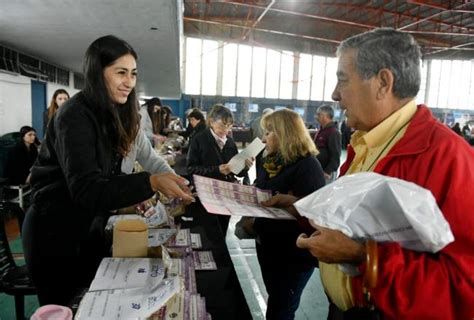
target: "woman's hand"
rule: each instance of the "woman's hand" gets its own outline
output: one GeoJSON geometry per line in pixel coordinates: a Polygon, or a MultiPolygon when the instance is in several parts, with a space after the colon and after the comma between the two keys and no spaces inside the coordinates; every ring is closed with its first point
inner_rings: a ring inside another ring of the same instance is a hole
{"type": "Polygon", "coordinates": [[[179,198],[186,201],[194,201],[189,186],[189,181],[171,172],[166,173],[150,175],[150,183],[154,192],[159,191],[166,195],[167,197],[172,198],[179,198]]]}
{"type": "Polygon", "coordinates": [[[253,157],[246,159],[245,162],[245,167],[247,170],[253,166],[255,158],[253,157]]]}
{"type": "Polygon", "coordinates": [[[292,195],[284,194],[277,194],[270,199],[262,202],[261,204],[264,206],[271,207],[275,207],[282,208],[289,212],[292,215],[296,217],[299,216],[299,215],[296,209],[293,205],[299,198],[292,195]]]}
{"type": "Polygon", "coordinates": [[[226,175],[230,174],[231,172],[230,166],[227,162],[226,164],[223,164],[219,165],[219,170],[221,174],[226,175]]]}

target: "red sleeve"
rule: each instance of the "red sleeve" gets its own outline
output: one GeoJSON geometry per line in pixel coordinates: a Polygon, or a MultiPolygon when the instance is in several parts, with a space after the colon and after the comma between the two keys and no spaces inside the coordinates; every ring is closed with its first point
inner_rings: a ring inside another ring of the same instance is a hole
{"type": "MultiPolygon", "coordinates": [[[[379,172],[413,182],[432,191],[435,198],[453,233],[455,240],[436,254],[417,252],[403,249],[396,243],[379,244],[378,252],[379,256],[377,287],[371,291],[372,301],[387,319],[474,319],[474,150],[462,141],[450,139],[449,143],[438,142],[437,148],[433,143],[425,154],[391,163],[389,159],[386,166],[382,165],[379,172]]],[[[357,302],[363,301],[362,294],[362,276],[353,278],[353,294],[357,302]]]]}

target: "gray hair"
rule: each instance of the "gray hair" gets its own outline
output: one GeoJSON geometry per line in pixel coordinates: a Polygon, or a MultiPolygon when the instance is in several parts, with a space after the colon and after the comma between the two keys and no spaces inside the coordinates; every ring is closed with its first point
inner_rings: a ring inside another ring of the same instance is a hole
{"type": "Polygon", "coordinates": [[[400,99],[417,96],[420,86],[420,68],[421,54],[419,46],[411,35],[389,28],[379,28],[374,30],[353,36],[343,41],[339,46],[337,50],[337,55],[340,56],[342,52],[352,49],[356,50],[355,66],[358,73],[363,79],[369,79],[378,73],[381,69],[385,68],[390,70],[394,77],[393,94],[400,99]]]}
{"type": "Polygon", "coordinates": [[[318,108],[316,113],[325,113],[331,119],[333,119],[334,115],[334,109],[329,105],[323,105],[318,108]]]}
{"type": "Polygon", "coordinates": [[[210,125],[210,121],[217,121],[221,120],[225,124],[229,124],[234,122],[232,112],[227,108],[221,104],[215,104],[211,109],[207,117],[208,125],[210,125]]]}

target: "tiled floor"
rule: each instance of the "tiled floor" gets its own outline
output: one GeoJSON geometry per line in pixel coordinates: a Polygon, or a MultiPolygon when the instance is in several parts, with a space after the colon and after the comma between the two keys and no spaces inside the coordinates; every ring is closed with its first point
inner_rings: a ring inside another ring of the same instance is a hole
{"type": "MultiPolygon", "coordinates": [[[[254,320],[265,319],[266,303],[267,295],[261,273],[259,264],[257,259],[254,240],[240,240],[234,235],[235,223],[240,219],[237,217],[232,217],[229,226],[226,242],[238,276],[241,285],[254,320]]],[[[296,319],[304,320],[327,319],[328,302],[321,285],[318,268],[316,269],[309,281],[302,295],[300,306],[296,314],[296,319]]]]}
{"type": "MultiPolygon", "coordinates": [[[[235,225],[240,218],[238,217],[232,217],[230,222],[226,240],[229,251],[232,259],[241,285],[254,320],[265,319],[267,293],[266,292],[261,273],[259,264],[257,259],[254,240],[240,240],[234,235],[235,225]]],[[[323,290],[322,285],[320,280],[319,269],[316,269],[304,290],[299,307],[296,314],[296,320],[313,320],[326,319],[328,311],[328,300],[323,290]]],[[[255,176],[255,166],[249,170],[250,181],[254,182],[255,176]]],[[[341,164],[345,157],[345,151],[341,158],[341,164]]]]}

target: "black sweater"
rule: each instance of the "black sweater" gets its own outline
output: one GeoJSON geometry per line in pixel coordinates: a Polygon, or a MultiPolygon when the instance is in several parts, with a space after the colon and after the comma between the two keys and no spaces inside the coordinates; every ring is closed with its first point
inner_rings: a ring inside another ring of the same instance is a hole
{"type": "MultiPolygon", "coordinates": [[[[261,244],[265,251],[265,259],[271,263],[277,265],[287,265],[297,269],[305,269],[317,265],[317,260],[306,250],[300,249],[296,247],[296,240],[299,235],[304,232],[308,232],[295,220],[279,220],[263,218],[257,218],[254,226],[259,238],[261,244]]],[[[257,175],[256,186],[261,189],[271,190],[273,194],[279,193],[286,194],[291,193],[295,196],[301,198],[317,190],[325,185],[325,180],[321,166],[317,159],[313,156],[307,156],[296,161],[284,167],[276,176],[269,178],[268,173],[262,168],[258,168],[257,175]]]]}
{"type": "MultiPolygon", "coordinates": [[[[231,137],[228,137],[223,149],[221,151],[219,148],[216,141],[209,128],[207,128],[195,135],[192,140],[187,155],[187,173],[192,176],[194,174],[227,181],[235,181],[236,179],[232,173],[228,175],[224,175],[219,172],[219,165],[228,163],[232,157],[238,153],[237,146],[231,137]]],[[[245,169],[238,176],[246,174],[245,169]]]]}
{"type": "Polygon", "coordinates": [[[154,195],[149,180],[150,174],[145,172],[128,175],[121,175],[113,171],[117,166],[118,157],[112,149],[109,138],[97,118],[97,113],[89,104],[83,94],[79,93],[65,103],[48,125],[47,135],[42,145],[38,159],[32,169],[33,205],[41,217],[49,221],[48,227],[53,234],[59,229],[71,230],[67,235],[73,241],[86,237],[91,224],[94,217],[104,215],[110,210],[129,206],[140,202],[154,195]]]}
{"type": "Polygon", "coordinates": [[[18,185],[25,184],[27,178],[30,172],[30,169],[35,161],[38,155],[37,146],[33,144],[28,149],[23,141],[18,143],[9,151],[5,167],[5,175],[9,180],[9,184],[14,185],[18,185]]]}

